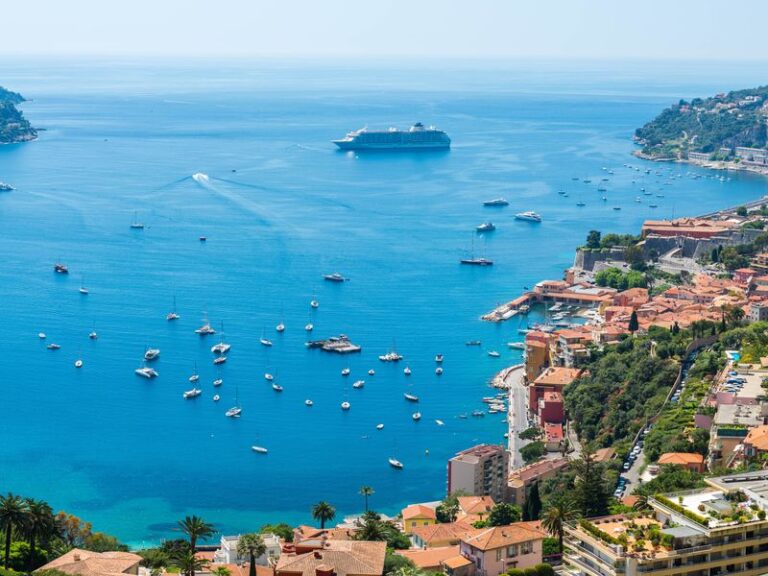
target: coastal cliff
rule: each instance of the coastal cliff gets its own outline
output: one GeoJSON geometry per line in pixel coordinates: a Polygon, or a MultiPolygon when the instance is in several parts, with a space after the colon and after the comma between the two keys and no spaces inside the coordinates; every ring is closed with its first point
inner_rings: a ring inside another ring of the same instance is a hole
{"type": "Polygon", "coordinates": [[[654,119],[635,131],[635,139],[643,148],[637,154],[649,159],[712,161],[733,159],[737,148],[742,147],[765,150],[767,140],[766,123],[768,116],[768,86],[755,88],[722,93],[705,99],[695,98],[689,102],[684,99],[666,109],[654,119]]]}
{"type": "Polygon", "coordinates": [[[23,142],[32,140],[37,137],[37,132],[16,106],[25,101],[22,95],[5,89],[0,86],[0,144],[7,144],[23,142]]]}

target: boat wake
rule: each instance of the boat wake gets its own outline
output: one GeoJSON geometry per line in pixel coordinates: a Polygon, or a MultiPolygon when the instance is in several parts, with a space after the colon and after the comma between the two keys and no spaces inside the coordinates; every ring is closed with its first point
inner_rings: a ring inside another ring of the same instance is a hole
{"type": "Polygon", "coordinates": [[[200,172],[196,172],[190,177],[194,180],[199,184],[205,187],[210,187],[210,178],[207,174],[200,172]]]}
{"type": "Polygon", "coordinates": [[[270,220],[264,213],[264,206],[223,186],[215,185],[220,179],[212,179],[206,174],[202,172],[195,172],[191,177],[194,181],[207,190],[237,205],[258,217],[258,223],[265,226],[271,226],[270,220]]]}

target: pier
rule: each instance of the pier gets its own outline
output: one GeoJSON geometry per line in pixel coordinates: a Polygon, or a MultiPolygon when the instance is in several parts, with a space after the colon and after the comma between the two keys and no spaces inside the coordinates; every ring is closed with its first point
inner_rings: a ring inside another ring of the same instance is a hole
{"type": "Polygon", "coordinates": [[[340,354],[355,353],[361,352],[362,347],[351,342],[346,335],[342,335],[338,336],[333,336],[326,339],[309,341],[305,343],[305,346],[310,349],[317,348],[327,352],[331,352],[340,354]]]}

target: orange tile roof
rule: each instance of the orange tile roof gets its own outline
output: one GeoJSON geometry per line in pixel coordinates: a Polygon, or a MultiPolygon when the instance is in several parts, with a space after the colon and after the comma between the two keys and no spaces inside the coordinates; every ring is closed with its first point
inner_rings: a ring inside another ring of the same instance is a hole
{"type": "Polygon", "coordinates": [[[481,550],[490,550],[509,546],[513,544],[542,539],[548,535],[540,528],[540,523],[519,522],[511,525],[474,530],[469,534],[462,538],[462,542],[481,550]]]}
{"type": "MultiPolygon", "coordinates": [[[[213,569],[222,567],[227,568],[230,572],[231,576],[249,576],[250,563],[246,562],[241,564],[235,564],[219,563],[211,564],[201,571],[196,573],[203,575],[206,574],[210,574],[213,569]]],[[[259,565],[255,566],[257,576],[274,576],[273,570],[271,567],[259,565]]]]}
{"type": "Polygon", "coordinates": [[[136,554],[125,552],[107,552],[99,553],[75,548],[38,569],[39,570],[47,570],[54,569],[67,574],[85,576],[108,576],[126,573],[138,565],[142,558],[136,554]]]}
{"type": "Polygon", "coordinates": [[[703,464],[704,458],[701,454],[696,453],[674,452],[670,453],[665,453],[660,456],[657,463],[663,465],[667,464],[676,465],[699,464],[703,464]]]}
{"type": "Polygon", "coordinates": [[[423,569],[438,568],[441,563],[460,554],[460,548],[457,544],[456,546],[437,547],[433,548],[421,549],[397,550],[395,553],[412,561],[416,567],[423,569]]]}
{"type": "Polygon", "coordinates": [[[541,385],[551,385],[564,386],[570,383],[579,376],[580,370],[575,368],[555,367],[548,367],[534,382],[534,384],[541,385]]]}
{"type": "Polygon", "coordinates": [[[427,518],[435,520],[436,518],[436,513],[435,509],[419,504],[413,504],[402,510],[402,516],[405,521],[412,518],[427,518]]]}
{"type": "Polygon", "coordinates": [[[459,507],[462,512],[469,514],[487,513],[496,504],[491,496],[459,496],[458,501],[459,507]]]}
{"type": "Polygon", "coordinates": [[[442,564],[447,568],[456,569],[464,567],[473,564],[472,561],[460,555],[458,555],[451,558],[444,560],[442,564]]]}
{"type": "Polygon", "coordinates": [[[756,450],[763,451],[768,451],[768,425],[762,425],[750,429],[743,443],[753,446],[756,450]]]}
{"type": "Polygon", "coordinates": [[[324,566],[330,568],[338,576],[380,576],[383,571],[386,548],[386,542],[355,541],[341,540],[330,540],[325,543],[324,548],[303,554],[282,554],[275,569],[277,575],[292,575],[315,576],[317,568],[324,566]]]}
{"type": "Polygon", "coordinates": [[[568,466],[569,462],[567,458],[556,458],[552,459],[547,459],[537,462],[516,470],[509,475],[510,481],[517,479],[523,482],[536,479],[544,474],[562,469],[568,466]]]}
{"type": "Polygon", "coordinates": [[[458,542],[464,534],[472,530],[472,525],[459,521],[451,523],[442,523],[425,526],[416,527],[412,530],[412,534],[422,540],[428,547],[431,542],[436,542],[451,541],[458,542]]]}

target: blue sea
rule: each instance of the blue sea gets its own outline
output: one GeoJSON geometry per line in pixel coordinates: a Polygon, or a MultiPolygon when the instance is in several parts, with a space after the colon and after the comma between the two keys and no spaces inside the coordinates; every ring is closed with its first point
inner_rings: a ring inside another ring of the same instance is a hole
{"type": "Polygon", "coordinates": [[[394,515],[405,504],[444,497],[448,457],[476,443],[504,443],[504,415],[459,419],[479,407],[494,373],[522,358],[505,343],[519,339],[520,320],[490,325],[478,317],[543,278],[559,278],[590,229],[636,234],[643,219],[696,214],[768,194],[766,179],[733,173],[724,183],[691,166],[645,163],[632,157],[632,130],[677,100],[760,84],[762,68],[721,64],[456,62],[128,61],[0,60],[0,83],[29,97],[23,112],[41,131],[38,141],[0,148],[0,178],[18,189],[0,196],[0,278],[3,330],[0,370],[0,489],[43,499],[136,546],[170,537],[175,520],[190,512],[201,515],[226,534],[252,530],[266,522],[310,522],[310,505],[324,499],[336,506],[338,517],[362,510],[361,484],[373,486],[372,508],[394,515]],[[330,140],[358,127],[406,127],[416,121],[438,125],[454,139],[449,153],[358,154],[337,152],[330,140]],[[304,348],[308,321],[314,322],[313,339],[344,333],[363,347],[361,355],[342,357],[304,348]],[[194,334],[205,314],[232,346],[228,362],[217,372],[209,349],[220,337],[194,334]],[[161,348],[157,379],[148,382],[134,375],[146,347],[161,348]],[[461,267],[457,261],[473,251],[496,261],[492,268],[461,267]],[[196,364],[203,394],[193,401],[181,399],[196,364]],[[513,214],[532,209],[544,216],[540,225],[515,220],[513,214]],[[398,365],[377,361],[394,344],[406,359],[398,365]],[[415,407],[402,398],[409,391],[420,396],[421,422],[411,420],[415,407]],[[482,201],[502,196],[512,203],[506,209],[484,209],[482,201]],[[223,416],[237,396],[244,410],[240,420],[223,416]],[[351,279],[342,285],[324,282],[321,275],[337,271],[351,279]],[[492,219],[498,230],[481,238],[473,227],[492,219]],[[276,394],[262,375],[273,372],[285,391],[276,394]],[[436,353],[445,354],[444,375],[434,375],[436,353]],[[175,297],[181,320],[166,322],[175,297]],[[68,264],[69,276],[53,274],[56,261],[68,264]],[[405,463],[401,472],[387,466],[390,455],[405,463]],[[254,443],[269,448],[268,456],[251,452],[254,443]],[[134,217],[146,224],[144,230],[129,229],[134,217]],[[259,345],[262,334],[275,342],[271,349],[259,345]],[[273,329],[282,319],[288,328],[281,335],[273,329]],[[351,389],[356,379],[366,380],[364,389],[351,389]],[[216,390],[211,383],[219,375],[225,383],[216,390]]]}

